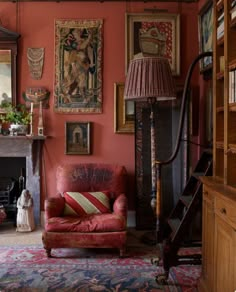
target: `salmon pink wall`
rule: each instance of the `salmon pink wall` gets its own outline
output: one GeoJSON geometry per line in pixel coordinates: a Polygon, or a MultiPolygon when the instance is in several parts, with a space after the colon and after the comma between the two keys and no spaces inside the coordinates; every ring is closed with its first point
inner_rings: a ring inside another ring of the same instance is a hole
{"type": "MultiPolygon", "coordinates": [[[[183,82],[189,65],[198,52],[198,26],[197,21],[198,3],[184,4],[172,2],[167,3],[123,2],[87,2],[20,2],[16,3],[8,2],[0,2],[0,17],[3,26],[21,34],[18,59],[18,101],[22,99],[22,93],[28,86],[44,86],[51,92],[49,109],[44,110],[45,133],[48,137],[44,143],[43,156],[42,205],[43,210],[43,197],[56,195],[55,176],[55,171],[58,164],[74,162],[101,162],[122,164],[127,168],[129,176],[129,209],[133,210],[135,206],[134,182],[135,166],[135,155],[134,134],[114,134],[114,83],[125,81],[125,12],[144,12],[144,8],[153,8],[168,9],[168,13],[179,13],[181,17],[181,36],[180,40],[181,62],[181,76],[175,79],[179,82],[183,82]],[[59,19],[96,19],[101,17],[104,21],[103,79],[103,114],[58,114],[53,111],[54,55],[54,20],[59,19]],[[65,155],[65,121],[92,121],[92,155],[81,156],[77,155],[65,155]],[[32,80],[28,69],[26,52],[28,47],[45,47],[45,54],[43,74],[41,80],[32,80]]],[[[198,87],[198,73],[196,69],[192,83],[198,87]]]]}

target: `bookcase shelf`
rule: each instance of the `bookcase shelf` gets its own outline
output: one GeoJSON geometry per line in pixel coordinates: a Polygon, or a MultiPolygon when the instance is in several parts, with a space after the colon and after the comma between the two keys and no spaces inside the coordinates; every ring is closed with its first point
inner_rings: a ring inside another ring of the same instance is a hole
{"type": "Polygon", "coordinates": [[[235,17],[231,20],[230,25],[231,26],[229,27],[234,28],[236,27],[236,17],[235,17]]]}
{"type": "Polygon", "coordinates": [[[216,110],[218,113],[224,112],[224,107],[222,105],[221,107],[217,107],[216,110]]]}
{"type": "Polygon", "coordinates": [[[216,75],[217,80],[225,79],[224,78],[224,73],[222,70],[220,73],[219,71],[216,75]]]}
{"type": "Polygon", "coordinates": [[[219,0],[218,2],[217,0],[216,7],[217,11],[219,11],[223,9],[224,7],[224,0],[219,0]]]}
{"type": "Polygon", "coordinates": [[[215,145],[217,149],[224,149],[224,144],[223,140],[221,141],[216,141],[216,145],[215,145]]]}
{"type": "Polygon", "coordinates": [[[232,103],[230,104],[229,105],[229,111],[236,112],[236,103],[232,103]]]}
{"type": "Polygon", "coordinates": [[[236,68],[236,59],[232,59],[234,60],[230,61],[228,66],[229,70],[235,70],[236,68]]]}
{"type": "Polygon", "coordinates": [[[231,153],[236,154],[236,142],[233,144],[229,144],[229,150],[227,151],[233,152],[231,153]]]}
{"type": "Polygon", "coordinates": [[[224,44],[224,36],[220,37],[217,41],[217,45],[219,46],[223,46],[224,44]]]}

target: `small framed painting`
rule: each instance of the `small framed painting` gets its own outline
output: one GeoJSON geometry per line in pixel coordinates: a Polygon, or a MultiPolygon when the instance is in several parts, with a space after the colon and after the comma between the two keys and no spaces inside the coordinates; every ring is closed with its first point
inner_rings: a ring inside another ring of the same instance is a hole
{"type": "MultiPolygon", "coordinates": [[[[200,11],[198,19],[199,29],[199,35],[200,53],[209,52],[207,51],[212,51],[213,47],[213,4],[212,0],[211,0],[206,2],[206,3],[200,11]]],[[[200,69],[201,73],[202,73],[207,70],[212,68],[212,57],[208,56],[210,57],[206,57],[200,61],[200,69]]]]}
{"type": "Polygon", "coordinates": [[[125,101],[124,98],[124,83],[115,83],[114,86],[114,129],[115,133],[134,133],[134,115],[135,117],[134,110],[134,101],[125,101]]]}
{"type": "Polygon", "coordinates": [[[66,122],[65,127],[65,131],[66,143],[65,148],[66,148],[65,152],[66,154],[79,155],[86,155],[91,154],[90,134],[91,126],[91,122],[66,122]]]}

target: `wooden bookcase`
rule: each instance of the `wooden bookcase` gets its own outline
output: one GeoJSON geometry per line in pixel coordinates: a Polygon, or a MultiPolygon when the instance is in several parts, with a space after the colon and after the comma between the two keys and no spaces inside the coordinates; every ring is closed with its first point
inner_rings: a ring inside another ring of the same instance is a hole
{"type": "Polygon", "coordinates": [[[213,143],[213,177],[202,177],[203,185],[203,227],[202,250],[202,273],[198,287],[199,291],[217,292],[236,291],[236,187],[236,87],[236,11],[236,3],[234,8],[235,0],[213,0],[214,8],[213,35],[213,143]]]}

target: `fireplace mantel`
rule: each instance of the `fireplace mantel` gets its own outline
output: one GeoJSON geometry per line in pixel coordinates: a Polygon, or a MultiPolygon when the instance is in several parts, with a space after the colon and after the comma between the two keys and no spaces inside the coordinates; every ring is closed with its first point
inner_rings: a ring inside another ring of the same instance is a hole
{"type": "Polygon", "coordinates": [[[26,157],[26,187],[31,193],[33,197],[34,203],[34,209],[35,223],[40,226],[40,185],[41,165],[42,149],[43,143],[46,138],[45,136],[6,136],[0,135],[0,157],[26,157]]]}

